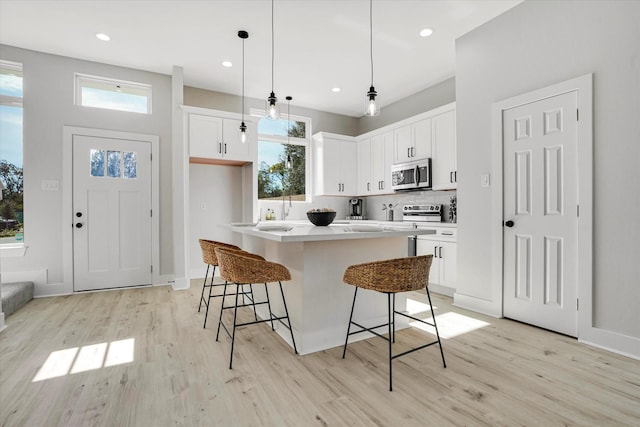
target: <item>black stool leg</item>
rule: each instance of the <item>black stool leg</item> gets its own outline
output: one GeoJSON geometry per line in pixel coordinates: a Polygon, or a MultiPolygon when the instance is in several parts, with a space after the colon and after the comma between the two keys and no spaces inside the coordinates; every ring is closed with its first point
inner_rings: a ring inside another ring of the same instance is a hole
{"type": "Polygon", "coordinates": [[[298,353],[294,337],[292,325],[289,315],[286,303],[285,297],[282,286],[281,281],[278,281],[282,298],[285,311],[285,314],[289,325],[289,329],[290,331],[295,354],[299,354],[298,353]]]}
{"type": "Polygon", "coordinates": [[[395,317],[395,314],[391,312],[395,309],[392,305],[392,294],[388,293],[388,319],[389,335],[388,344],[389,366],[389,391],[392,391],[392,333],[394,329],[394,325],[392,323],[392,317],[395,317]]]}
{"type": "Polygon", "coordinates": [[[220,311],[219,320],[216,336],[216,341],[218,341],[220,328],[221,324],[222,315],[223,315],[224,306],[226,298],[227,281],[225,281],[223,292],[222,302],[220,311]]]}
{"type": "Polygon", "coordinates": [[[235,339],[235,335],[237,320],[238,295],[240,291],[240,285],[236,283],[236,292],[235,301],[234,314],[233,325],[232,338],[230,356],[230,360],[229,369],[232,369],[233,352],[235,339]]]}
{"type": "Polygon", "coordinates": [[[250,290],[250,298],[252,302],[254,314],[255,321],[258,321],[257,316],[256,308],[255,303],[254,295],[253,293],[252,284],[249,284],[250,290]]]}
{"type": "Polygon", "coordinates": [[[201,294],[201,298],[199,303],[198,312],[200,312],[202,303],[204,299],[204,291],[207,286],[206,287],[206,283],[210,266],[211,265],[207,264],[207,268],[204,280],[201,294]]]}
{"type": "Polygon", "coordinates": [[[396,320],[395,301],[396,294],[394,292],[392,295],[393,320],[393,330],[392,328],[393,334],[393,343],[397,342],[396,341],[396,327],[395,329],[396,324],[396,320]]]}
{"type": "Polygon", "coordinates": [[[273,320],[273,314],[271,308],[269,295],[268,291],[268,287],[267,283],[264,283],[265,287],[266,298],[269,314],[272,331],[275,331],[273,320]]]}
{"type": "Polygon", "coordinates": [[[356,300],[357,292],[358,288],[356,286],[355,288],[354,295],[350,314],[347,332],[344,345],[342,358],[344,359],[345,358],[348,340],[354,309],[356,300]]]}
{"type": "MultiPolygon", "coordinates": [[[[205,317],[203,325],[203,328],[206,328],[206,324],[208,316],[208,313],[211,301],[213,288],[214,286],[213,282],[214,280],[214,274],[212,274],[210,286],[209,284],[209,292],[207,301],[205,302],[206,308],[205,317]]],[[[213,268],[213,273],[215,273],[215,265],[213,268]]]]}
{"type": "Polygon", "coordinates": [[[446,368],[446,364],[444,355],[438,330],[437,326],[434,312],[431,300],[429,291],[427,285],[426,289],[425,287],[428,298],[431,312],[433,321],[434,329],[435,327],[437,339],[440,350],[444,368],[446,368]]]}

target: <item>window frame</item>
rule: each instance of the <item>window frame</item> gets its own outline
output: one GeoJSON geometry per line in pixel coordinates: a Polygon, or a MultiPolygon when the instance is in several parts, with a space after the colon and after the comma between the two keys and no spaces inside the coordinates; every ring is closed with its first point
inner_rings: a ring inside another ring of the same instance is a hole
{"type": "MultiPolygon", "coordinates": [[[[312,153],[311,140],[312,131],[311,130],[312,122],[311,118],[292,114],[285,117],[288,121],[303,122],[305,125],[305,138],[283,136],[258,133],[256,144],[260,141],[275,143],[297,145],[305,147],[305,201],[293,200],[292,203],[297,204],[308,204],[312,202],[312,190],[311,157],[312,153]]],[[[250,115],[256,117],[260,120],[264,119],[266,115],[263,110],[255,109],[250,109],[250,115]]],[[[265,200],[257,198],[257,202],[272,202],[269,200],[265,200]]],[[[256,156],[258,156],[258,148],[256,145],[256,156]]],[[[259,129],[259,122],[256,127],[259,129]]],[[[284,116],[281,114],[281,120],[284,116]]],[[[257,182],[254,184],[257,186],[257,182]]]]}
{"type": "MultiPolygon", "coordinates": [[[[23,90],[23,94],[21,97],[8,95],[0,95],[0,106],[18,107],[22,109],[22,115],[24,120],[24,65],[21,63],[0,59],[0,68],[15,71],[20,73],[22,77],[23,90]]],[[[19,256],[24,256],[26,249],[24,231],[23,232],[23,240],[9,243],[0,243],[0,258],[19,256]]],[[[23,163],[22,168],[24,174],[24,123],[23,121],[22,130],[23,137],[22,141],[23,163]]],[[[23,188],[23,205],[24,203],[24,186],[23,188]]]]}
{"type": "Polygon", "coordinates": [[[80,73],[74,73],[74,104],[78,106],[89,108],[98,108],[107,110],[141,114],[152,114],[152,96],[153,88],[151,84],[142,83],[80,73]],[[98,86],[102,90],[109,92],[118,93],[119,91],[114,89],[110,91],[110,88],[118,87],[122,93],[127,91],[136,92],[143,91],[147,100],[145,112],[111,108],[102,106],[83,105],[82,89],[88,83],[92,84],[92,87],[98,86]]]}

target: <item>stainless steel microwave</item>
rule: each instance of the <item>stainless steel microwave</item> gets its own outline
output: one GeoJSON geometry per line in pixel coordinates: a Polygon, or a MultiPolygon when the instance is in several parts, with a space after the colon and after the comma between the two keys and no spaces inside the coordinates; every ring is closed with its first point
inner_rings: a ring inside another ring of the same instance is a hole
{"type": "Polygon", "coordinates": [[[392,189],[395,191],[403,191],[425,189],[431,188],[431,158],[428,158],[404,163],[392,165],[391,169],[392,179],[392,189]]]}

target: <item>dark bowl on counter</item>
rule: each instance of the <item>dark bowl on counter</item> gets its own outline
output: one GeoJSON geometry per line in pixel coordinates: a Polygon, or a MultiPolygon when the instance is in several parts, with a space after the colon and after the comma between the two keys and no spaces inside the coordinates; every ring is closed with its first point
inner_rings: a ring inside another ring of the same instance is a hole
{"type": "Polygon", "coordinates": [[[332,223],[336,216],[336,212],[307,212],[307,217],[311,223],[317,226],[327,226],[332,223]]]}

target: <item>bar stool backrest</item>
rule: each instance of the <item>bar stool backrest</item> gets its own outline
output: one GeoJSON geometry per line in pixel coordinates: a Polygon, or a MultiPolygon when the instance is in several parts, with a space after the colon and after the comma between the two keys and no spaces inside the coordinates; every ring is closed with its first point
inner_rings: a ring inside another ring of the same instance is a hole
{"type": "Polygon", "coordinates": [[[215,247],[223,247],[231,249],[240,250],[240,248],[234,245],[229,244],[205,239],[199,239],[199,243],[201,248],[202,254],[202,258],[204,263],[214,266],[218,266],[218,260],[215,251],[215,247]]]}
{"type": "Polygon", "coordinates": [[[367,289],[383,292],[403,292],[424,289],[428,284],[429,273],[433,255],[425,255],[391,259],[349,266],[345,272],[343,279],[345,283],[367,289]]]}
{"type": "Polygon", "coordinates": [[[261,256],[254,254],[222,247],[216,247],[215,250],[219,264],[220,272],[222,277],[229,282],[249,284],[250,283],[263,283],[290,280],[291,277],[288,269],[282,265],[264,260],[261,256]]]}

